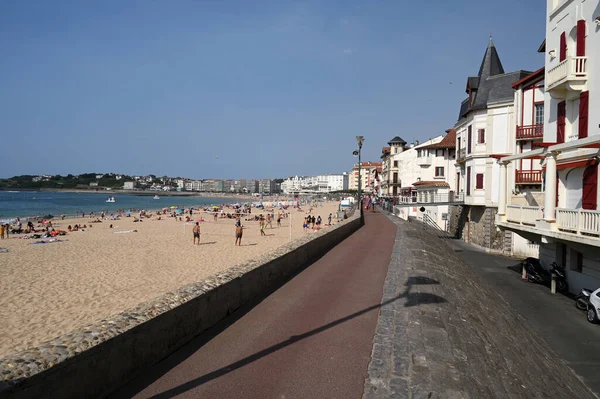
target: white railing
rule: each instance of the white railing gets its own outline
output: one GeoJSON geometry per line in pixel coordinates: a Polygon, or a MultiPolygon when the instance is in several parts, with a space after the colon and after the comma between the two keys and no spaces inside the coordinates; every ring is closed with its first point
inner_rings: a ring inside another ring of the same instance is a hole
{"type": "Polygon", "coordinates": [[[520,224],[526,225],[530,225],[534,226],[536,224],[536,220],[543,219],[543,212],[541,207],[528,206],[506,205],[506,217],[507,221],[520,224]]]}
{"type": "Polygon", "coordinates": [[[600,211],[577,209],[557,209],[556,213],[557,229],[578,234],[584,233],[585,234],[600,235],[600,211]]]}
{"type": "Polygon", "coordinates": [[[420,165],[431,165],[432,163],[432,157],[418,157],[417,160],[417,164],[420,165]]]}
{"type": "Polygon", "coordinates": [[[548,89],[551,89],[568,80],[582,80],[587,79],[587,57],[568,57],[550,70],[549,69],[547,74],[548,78],[548,89]]]}

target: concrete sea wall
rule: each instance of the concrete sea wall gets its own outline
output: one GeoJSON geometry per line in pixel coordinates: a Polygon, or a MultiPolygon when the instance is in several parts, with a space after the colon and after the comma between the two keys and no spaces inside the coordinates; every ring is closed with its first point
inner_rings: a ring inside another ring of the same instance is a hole
{"type": "Polygon", "coordinates": [[[0,359],[0,398],[102,398],[137,375],[141,370],[158,362],[253,299],[264,296],[320,257],[359,228],[362,222],[360,213],[356,212],[346,220],[334,227],[306,235],[279,248],[274,252],[252,261],[238,265],[198,283],[190,284],[130,310],[82,329],[47,342],[37,347],[0,359]]]}

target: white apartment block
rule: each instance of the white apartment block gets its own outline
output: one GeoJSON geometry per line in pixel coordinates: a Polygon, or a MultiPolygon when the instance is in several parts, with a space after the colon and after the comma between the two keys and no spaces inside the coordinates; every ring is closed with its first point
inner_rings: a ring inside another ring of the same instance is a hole
{"type": "Polygon", "coordinates": [[[281,189],[284,193],[289,194],[296,192],[308,192],[312,191],[316,192],[327,193],[337,191],[348,190],[348,185],[349,177],[347,173],[340,174],[329,174],[323,175],[298,177],[298,176],[288,178],[281,183],[281,189]]]}
{"type": "Polygon", "coordinates": [[[382,170],[380,178],[380,195],[387,197],[395,197],[399,195],[400,189],[400,184],[398,179],[399,169],[399,163],[395,156],[403,152],[407,143],[403,139],[398,136],[396,136],[388,142],[389,147],[383,147],[381,156],[382,162],[382,170]]]}
{"type": "Polygon", "coordinates": [[[565,266],[570,290],[575,293],[585,286],[594,287],[600,286],[600,213],[598,207],[598,162],[600,158],[600,113],[595,111],[600,110],[600,0],[547,0],[547,22],[545,43],[539,48],[545,55],[543,141],[533,150],[526,153],[503,157],[501,163],[503,172],[497,224],[530,240],[540,244],[540,258],[547,266],[554,261],[565,266]],[[515,202],[510,193],[515,189],[506,172],[514,164],[523,160],[536,161],[542,159],[543,192],[536,204],[515,202]]]}

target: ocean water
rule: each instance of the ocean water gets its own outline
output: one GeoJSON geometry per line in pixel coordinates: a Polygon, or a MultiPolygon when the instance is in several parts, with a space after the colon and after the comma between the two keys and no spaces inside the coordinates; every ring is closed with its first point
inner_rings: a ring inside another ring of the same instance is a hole
{"type": "Polygon", "coordinates": [[[142,209],[151,210],[174,206],[181,207],[197,207],[214,204],[245,202],[231,197],[227,198],[180,196],[162,196],[159,192],[160,199],[154,200],[153,196],[129,194],[85,193],[51,192],[17,191],[0,191],[0,221],[12,220],[17,217],[41,216],[51,214],[58,218],[61,214],[72,215],[93,212],[97,213],[104,211],[109,213],[121,209],[142,209]],[[116,203],[106,203],[108,196],[114,196],[116,203]]]}

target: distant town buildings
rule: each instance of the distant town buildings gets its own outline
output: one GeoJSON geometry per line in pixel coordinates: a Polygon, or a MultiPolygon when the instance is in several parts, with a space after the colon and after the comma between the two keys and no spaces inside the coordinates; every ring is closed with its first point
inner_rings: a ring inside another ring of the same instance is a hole
{"type": "Polygon", "coordinates": [[[346,172],[341,174],[330,174],[311,176],[296,176],[288,178],[281,183],[281,189],[285,194],[289,194],[305,192],[312,192],[327,193],[339,191],[348,190],[349,182],[349,176],[346,172]]]}

